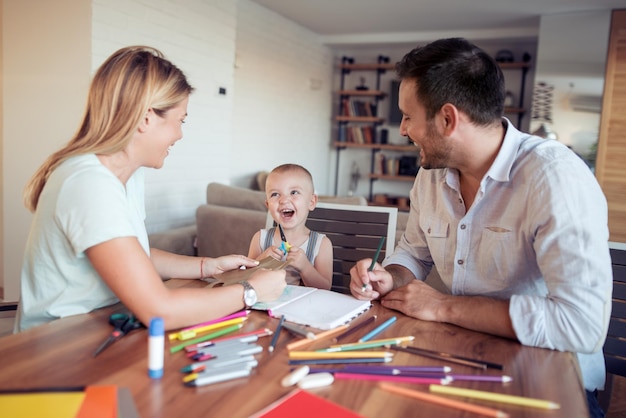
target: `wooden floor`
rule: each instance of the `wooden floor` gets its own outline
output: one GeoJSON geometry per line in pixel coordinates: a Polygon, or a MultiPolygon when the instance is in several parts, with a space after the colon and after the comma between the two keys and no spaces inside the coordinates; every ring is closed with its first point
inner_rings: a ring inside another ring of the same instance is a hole
{"type": "MultiPolygon", "coordinates": [[[[609,411],[606,416],[608,418],[626,418],[626,377],[616,376],[614,379],[614,383],[612,397],[609,411]]],[[[11,334],[13,329],[14,311],[0,311],[0,337],[11,334]]]]}

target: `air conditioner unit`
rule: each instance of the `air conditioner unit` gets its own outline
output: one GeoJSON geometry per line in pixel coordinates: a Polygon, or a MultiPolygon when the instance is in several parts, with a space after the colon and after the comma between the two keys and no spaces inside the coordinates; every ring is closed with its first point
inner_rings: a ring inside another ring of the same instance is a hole
{"type": "Polygon", "coordinates": [[[601,113],[602,96],[596,95],[573,95],[569,100],[570,107],[575,111],[595,113],[601,113]]]}

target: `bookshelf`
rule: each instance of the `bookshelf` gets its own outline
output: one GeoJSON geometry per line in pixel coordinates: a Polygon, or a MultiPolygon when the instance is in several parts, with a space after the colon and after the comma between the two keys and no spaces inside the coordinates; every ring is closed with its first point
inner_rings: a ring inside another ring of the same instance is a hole
{"type": "Polygon", "coordinates": [[[374,195],[374,184],[377,180],[406,182],[414,180],[414,176],[398,174],[398,160],[379,151],[387,151],[393,153],[411,153],[417,155],[414,145],[395,145],[386,143],[387,138],[383,137],[378,129],[385,121],[384,117],[379,116],[379,102],[389,95],[386,91],[381,90],[381,77],[386,71],[395,69],[395,64],[389,63],[389,58],[379,55],[375,63],[355,63],[353,58],[343,56],[339,67],[341,74],[340,88],[338,92],[338,109],[335,119],[337,126],[337,135],[333,145],[336,150],[336,165],[335,194],[338,194],[339,169],[340,165],[341,151],[349,148],[354,149],[365,149],[371,151],[370,170],[366,177],[369,181],[369,202],[376,204],[385,204],[379,200],[375,202],[374,195]],[[373,89],[363,85],[347,88],[347,82],[356,82],[359,72],[373,72],[375,76],[373,89]],[[380,163],[383,159],[390,162],[388,168],[386,163],[380,163]]]}
{"type": "Polygon", "coordinates": [[[522,129],[522,122],[526,113],[525,104],[525,99],[524,95],[527,75],[531,67],[531,62],[500,62],[498,63],[506,78],[506,73],[508,72],[521,71],[519,94],[517,101],[516,106],[506,106],[504,110],[505,116],[517,116],[517,123],[516,125],[518,129],[522,129]]]}
{"type": "MultiPolygon", "coordinates": [[[[369,182],[369,202],[373,204],[397,206],[401,210],[408,210],[408,197],[390,198],[386,203],[380,194],[375,194],[375,185],[376,181],[389,182],[414,182],[415,175],[400,174],[398,161],[410,157],[415,157],[419,161],[417,149],[414,145],[404,145],[388,144],[387,139],[378,128],[386,122],[386,118],[379,116],[379,102],[389,96],[386,91],[381,90],[381,76],[390,70],[395,70],[395,64],[390,63],[387,57],[379,55],[376,62],[368,63],[355,63],[351,57],[342,57],[339,69],[341,73],[340,86],[338,93],[337,112],[334,119],[337,127],[336,137],[332,144],[336,151],[335,195],[338,191],[341,154],[345,149],[365,149],[370,151],[370,166],[366,177],[369,182]],[[358,81],[359,72],[374,72],[374,88],[355,86],[346,87],[348,83],[358,81]]],[[[506,78],[514,80],[510,83],[517,95],[512,103],[507,103],[503,113],[520,128],[527,112],[524,94],[527,75],[531,67],[531,62],[498,62],[506,78]]]]}

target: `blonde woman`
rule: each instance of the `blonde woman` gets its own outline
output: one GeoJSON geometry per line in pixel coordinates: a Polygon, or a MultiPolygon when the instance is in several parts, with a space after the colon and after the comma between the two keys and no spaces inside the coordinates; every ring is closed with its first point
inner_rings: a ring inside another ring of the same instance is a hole
{"type": "Polygon", "coordinates": [[[161,168],[171,146],[182,138],[182,126],[187,115],[188,98],[193,89],[182,72],[155,49],[141,46],[121,48],[108,58],[97,71],[91,84],[85,113],[78,131],[68,144],[49,157],[34,175],[25,188],[25,205],[35,214],[26,247],[21,278],[21,296],[16,324],[16,332],[65,316],[83,313],[122,301],[144,324],[157,315],[164,319],[166,329],[173,329],[216,318],[244,308],[244,287],[260,301],[273,300],[281,294],[285,284],[285,271],[261,271],[252,276],[247,284],[210,289],[168,289],[161,280],[170,277],[197,279],[244,266],[253,267],[257,262],[240,254],[215,258],[201,258],[177,255],[150,248],[144,222],[145,215],[143,175],[142,167],[161,168]]]}

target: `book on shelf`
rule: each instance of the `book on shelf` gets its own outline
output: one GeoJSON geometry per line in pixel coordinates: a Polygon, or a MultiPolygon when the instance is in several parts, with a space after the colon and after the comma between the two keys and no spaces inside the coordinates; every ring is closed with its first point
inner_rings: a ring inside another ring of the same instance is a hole
{"type": "Polygon", "coordinates": [[[346,98],[341,100],[341,115],[345,116],[368,117],[372,117],[376,116],[376,104],[370,101],[368,102],[346,98]]]}
{"type": "Polygon", "coordinates": [[[252,309],[268,311],[269,316],[279,318],[284,315],[287,321],[323,330],[332,329],[347,323],[368,310],[371,306],[371,302],[359,300],[350,295],[340,293],[328,290],[302,286],[287,285],[283,293],[277,300],[270,302],[259,302],[252,306],[252,309]]]}

